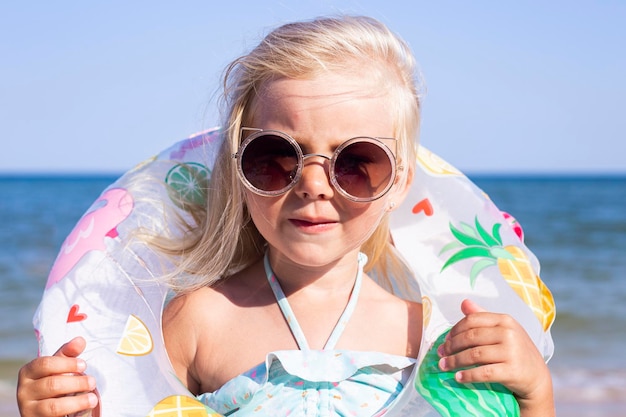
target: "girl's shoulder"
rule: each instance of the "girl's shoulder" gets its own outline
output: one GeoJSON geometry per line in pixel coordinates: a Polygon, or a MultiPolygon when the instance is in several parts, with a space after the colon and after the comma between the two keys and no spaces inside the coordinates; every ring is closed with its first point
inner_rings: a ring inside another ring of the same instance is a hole
{"type": "Polygon", "coordinates": [[[214,291],[207,287],[199,289],[186,293],[178,294],[170,300],[164,308],[162,318],[162,323],[164,335],[167,339],[168,335],[174,335],[176,340],[195,339],[201,335],[202,329],[206,327],[206,319],[211,316],[204,314],[207,305],[214,305],[217,298],[214,291]]]}
{"type": "Polygon", "coordinates": [[[187,292],[183,292],[175,295],[167,304],[164,309],[164,320],[174,319],[177,320],[184,320],[192,316],[201,315],[202,310],[208,305],[214,305],[220,302],[221,297],[219,292],[213,288],[207,286],[187,292]]]}
{"type": "Polygon", "coordinates": [[[238,346],[234,345],[237,341],[245,340],[237,330],[241,325],[244,310],[229,294],[229,285],[225,283],[212,287],[204,287],[175,296],[165,307],[162,318],[163,335],[170,360],[179,378],[187,383],[189,389],[195,394],[220,385],[213,382],[227,379],[221,374],[232,375],[229,369],[222,369],[227,365],[233,363],[233,359],[228,356],[229,352],[238,346]],[[229,337],[235,333],[236,337],[229,337]]]}
{"type": "Polygon", "coordinates": [[[413,311],[417,311],[421,312],[422,306],[420,303],[404,299],[381,287],[376,281],[369,277],[363,280],[362,298],[367,302],[374,304],[378,304],[380,310],[387,310],[391,308],[392,310],[401,309],[407,309],[413,311]]]}
{"type": "Polygon", "coordinates": [[[206,312],[207,308],[212,310],[216,309],[220,310],[224,309],[235,308],[243,304],[242,299],[252,294],[258,293],[259,288],[266,287],[265,280],[261,280],[259,285],[254,275],[258,275],[259,262],[255,262],[243,270],[238,272],[231,276],[221,278],[213,282],[213,284],[188,291],[183,291],[174,296],[165,309],[165,314],[172,313],[181,314],[187,316],[194,315],[197,313],[206,312]]]}
{"type": "Polygon", "coordinates": [[[388,292],[372,280],[366,278],[363,282],[362,292],[359,301],[360,307],[355,318],[357,321],[352,329],[357,330],[350,335],[357,340],[365,339],[365,343],[369,345],[364,350],[381,351],[409,357],[417,357],[421,340],[421,334],[423,316],[422,311],[422,304],[403,299],[388,292]],[[376,334],[382,337],[371,338],[371,334],[376,334]],[[370,346],[371,342],[376,344],[370,346]]]}
{"type": "Polygon", "coordinates": [[[196,327],[196,333],[201,334],[207,332],[219,331],[221,327],[230,325],[233,320],[242,319],[245,315],[250,314],[249,307],[266,306],[274,301],[273,297],[266,280],[254,279],[255,265],[232,276],[218,280],[212,285],[199,288],[191,291],[178,294],[168,303],[164,310],[163,319],[164,326],[171,322],[175,325],[179,324],[186,327],[192,326],[196,327]]]}
{"type": "Polygon", "coordinates": [[[196,323],[205,328],[212,318],[226,314],[232,309],[236,309],[238,305],[237,301],[230,294],[230,285],[226,283],[213,286],[207,286],[188,292],[184,292],[176,295],[164,308],[163,318],[164,326],[169,322],[184,324],[187,328],[192,323],[196,323]]]}

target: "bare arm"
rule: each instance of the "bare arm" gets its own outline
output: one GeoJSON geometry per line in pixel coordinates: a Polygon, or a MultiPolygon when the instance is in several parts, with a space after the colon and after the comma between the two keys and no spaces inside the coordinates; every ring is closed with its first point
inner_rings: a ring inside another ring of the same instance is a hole
{"type": "Polygon", "coordinates": [[[198,343],[193,323],[198,319],[192,313],[190,306],[190,301],[188,296],[181,296],[173,299],[167,306],[163,315],[163,335],[166,349],[171,363],[179,379],[185,383],[189,391],[197,395],[200,389],[199,379],[194,372],[194,364],[198,343]]]}

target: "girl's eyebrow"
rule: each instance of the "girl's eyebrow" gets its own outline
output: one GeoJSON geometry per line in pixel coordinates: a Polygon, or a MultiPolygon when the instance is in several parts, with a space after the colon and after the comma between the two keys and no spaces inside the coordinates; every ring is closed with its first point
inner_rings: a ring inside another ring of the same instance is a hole
{"type": "MultiPolygon", "coordinates": [[[[331,143],[327,143],[328,147],[328,156],[331,156],[335,151],[338,148],[344,143],[351,139],[355,137],[361,137],[359,136],[353,136],[348,138],[342,138],[334,139],[331,143]]],[[[315,152],[308,146],[303,145],[300,139],[295,136],[290,135],[296,142],[300,147],[303,153],[303,154],[314,153],[325,153],[323,152],[315,152]]]]}

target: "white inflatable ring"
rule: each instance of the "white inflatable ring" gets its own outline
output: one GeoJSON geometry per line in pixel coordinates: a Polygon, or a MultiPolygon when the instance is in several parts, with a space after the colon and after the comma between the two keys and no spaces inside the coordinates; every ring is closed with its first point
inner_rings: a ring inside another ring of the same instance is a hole
{"type": "MultiPolygon", "coordinates": [[[[173,266],[147,246],[130,237],[138,230],[163,233],[178,233],[171,214],[186,215],[170,198],[168,192],[178,192],[185,201],[203,202],[203,195],[194,184],[206,182],[222,139],[219,130],[214,129],[187,138],[125,174],[107,189],[80,220],[63,245],[50,274],[42,300],[34,319],[41,355],[51,355],[65,342],[78,335],[87,339],[87,347],[82,356],[88,363],[88,373],[96,377],[100,404],[92,415],[104,417],[133,416],[218,416],[195,399],[175,376],[164,347],[161,329],[161,316],[167,289],[154,279],[173,266]],[[151,187],[132,188],[141,175],[153,179],[151,187]]],[[[540,280],[538,262],[523,244],[519,227],[511,217],[500,212],[486,195],[457,170],[424,148],[420,147],[414,184],[405,203],[393,212],[391,221],[393,240],[414,271],[416,278],[405,297],[423,302],[425,312],[423,337],[419,357],[411,381],[391,406],[379,414],[388,416],[455,415],[513,415],[518,403],[503,387],[483,384],[468,386],[455,383],[451,374],[437,370],[436,343],[462,316],[459,306],[464,298],[471,298],[489,310],[510,314],[523,325],[547,361],[553,354],[553,345],[549,330],[555,315],[554,302],[549,291],[540,280]]]]}

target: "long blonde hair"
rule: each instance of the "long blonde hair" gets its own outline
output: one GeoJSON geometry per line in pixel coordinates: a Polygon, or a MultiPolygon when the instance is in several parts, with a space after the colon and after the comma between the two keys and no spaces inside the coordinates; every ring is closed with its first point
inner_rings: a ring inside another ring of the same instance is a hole
{"type": "MultiPolygon", "coordinates": [[[[177,291],[190,290],[213,283],[250,265],[262,256],[265,242],[252,222],[245,203],[244,192],[231,157],[238,149],[240,128],[251,120],[255,100],[264,83],[277,78],[303,79],[327,71],[369,70],[378,72],[381,81],[389,92],[395,118],[394,134],[398,145],[396,151],[398,160],[408,168],[400,171],[400,182],[406,182],[415,160],[420,115],[420,91],[415,60],[407,44],[376,19],[358,16],[340,16],[286,24],[272,31],[251,52],[236,59],[226,68],[223,79],[224,141],[213,171],[208,192],[208,210],[195,213],[196,224],[189,225],[188,230],[192,237],[183,243],[164,245],[169,253],[178,255],[180,274],[172,284],[177,291]]],[[[370,258],[365,271],[374,269],[376,276],[391,290],[388,271],[395,276],[407,272],[390,240],[387,214],[362,249],[370,258]]]]}

